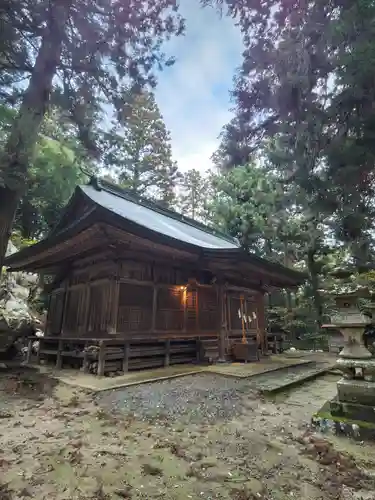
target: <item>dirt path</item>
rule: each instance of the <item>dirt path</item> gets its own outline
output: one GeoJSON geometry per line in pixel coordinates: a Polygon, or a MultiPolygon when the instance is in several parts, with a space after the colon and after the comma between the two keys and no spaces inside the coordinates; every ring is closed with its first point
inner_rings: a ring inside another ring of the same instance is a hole
{"type": "Polygon", "coordinates": [[[322,437],[311,435],[307,427],[312,412],[335,392],[335,378],[325,377],[271,401],[259,399],[244,381],[208,375],[198,375],[111,392],[96,400],[89,394],[61,385],[54,385],[50,379],[15,373],[0,376],[0,500],[22,499],[51,500],[158,499],[175,500],[198,499],[247,500],[252,499],[295,500],[374,499],[375,481],[361,471],[362,466],[371,469],[375,463],[375,447],[337,440],[333,446],[322,437]],[[354,459],[342,453],[349,448],[354,459]]]}

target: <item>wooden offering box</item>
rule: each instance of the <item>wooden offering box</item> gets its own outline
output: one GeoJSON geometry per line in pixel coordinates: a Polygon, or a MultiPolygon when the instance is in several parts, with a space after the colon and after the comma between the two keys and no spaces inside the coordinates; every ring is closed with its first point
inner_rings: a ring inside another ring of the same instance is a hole
{"type": "Polygon", "coordinates": [[[249,361],[259,361],[259,355],[258,346],[256,342],[249,342],[247,343],[234,343],[232,347],[232,353],[235,360],[240,361],[248,362],[249,361]]]}

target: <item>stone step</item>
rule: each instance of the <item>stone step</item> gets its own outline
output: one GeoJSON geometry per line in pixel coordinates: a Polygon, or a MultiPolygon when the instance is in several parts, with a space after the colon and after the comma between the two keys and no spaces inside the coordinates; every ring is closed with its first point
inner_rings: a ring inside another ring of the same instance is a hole
{"type": "Polygon", "coordinates": [[[268,394],[284,390],[293,386],[298,385],[315,378],[326,373],[328,370],[326,363],[309,362],[304,364],[282,368],[276,370],[251,377],[250,383],[254,388],[262,393],[268,394]]]}

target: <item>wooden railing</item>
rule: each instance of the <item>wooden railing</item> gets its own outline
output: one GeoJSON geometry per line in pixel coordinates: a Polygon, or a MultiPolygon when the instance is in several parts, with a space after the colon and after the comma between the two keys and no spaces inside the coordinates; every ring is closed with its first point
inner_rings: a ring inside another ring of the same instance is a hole
{"type": "Polygon", "coordinates": [[[202,360],[204,354],[200,348],[202,340],[194,339],[150,339],[146,340],[100,339],[53,337],[38,337],[32,336],[28,338],[27,363],[31,363],[33,356],[33,350],[34,342],[38,341],[39,345],[35,359],[35,363],[40,363],[43,359],[49,362],[54,362],[56,368],[60,369],[64,366],[79,368],[86,373],[92,373],[102,376],[109,373],[122,373],[131,370],[161,367],[177,364],[197,362],[202,360]]]}

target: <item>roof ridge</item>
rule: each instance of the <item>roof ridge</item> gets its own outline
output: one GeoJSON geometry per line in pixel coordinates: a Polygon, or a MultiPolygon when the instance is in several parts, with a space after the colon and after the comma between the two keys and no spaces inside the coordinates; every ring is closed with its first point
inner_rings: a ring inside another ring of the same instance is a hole
{"type": "Polygon", "coordinates": [[[187,224],[214,236],[221,238],[231,243],[239,244],[237,239],[220,231],[214,229],[200,222],[185,216],[176,211],[162,206],[155,202],[134,193],[128,190],[110,182],[104,179],[92,176],[88,184],[98,191],[103,190],[109,193],[137,204],[171,218],[187,224]]]}

